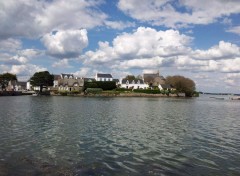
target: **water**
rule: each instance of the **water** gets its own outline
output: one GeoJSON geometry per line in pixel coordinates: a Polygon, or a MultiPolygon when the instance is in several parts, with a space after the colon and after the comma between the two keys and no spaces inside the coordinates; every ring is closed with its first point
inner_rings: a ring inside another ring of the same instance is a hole
{"type": "Polygon", "coordinates": [[[43,97],[20,96],[16,97],[0,97],[0,175],[128,175],[194,175],[240,175],[240,120],[239,113],[240,101],[221,100],[204,97],[188,99],[164,98],[108,98],[58,97],[43,97]]]}

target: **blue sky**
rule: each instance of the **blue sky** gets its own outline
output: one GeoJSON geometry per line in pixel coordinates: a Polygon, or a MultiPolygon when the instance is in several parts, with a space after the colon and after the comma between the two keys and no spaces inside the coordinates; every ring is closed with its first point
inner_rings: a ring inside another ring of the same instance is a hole
{"type": "Polygon", "coordinates": [[[10,0],[6,1],[0,0],[0,73],[9,72],[16,74],[19,80],[28,80],[35,72],[46,70],[54,74],[71,73],[83,77],[93,77],[97,72],[104,73],[111,73],[114,78],[122,78],[129,74],[139,75],[146,73],[159,71],[162,76],[183,75],[194,80],[199,91],[214,92],[223,92],[240,93],[240,0],[201,0],[116,0],[42,0],[38,1],[30,0],[10,0]]]}

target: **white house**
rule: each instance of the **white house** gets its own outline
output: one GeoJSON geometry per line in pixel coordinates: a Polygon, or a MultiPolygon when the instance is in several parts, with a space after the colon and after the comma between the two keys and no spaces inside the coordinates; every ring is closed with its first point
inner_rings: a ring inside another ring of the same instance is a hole
{"type": "Polygon", "coordinates": [[[130,81],[127,79],[122,79],[120,83],[121,83],[121,88],[132,89],[146,89],[150,86],[147,84],[146,85],[142,79],[137,79],[130,81]]]}
{"type": "Polygon", "coordinates": [[[107,74],[97,73],[95,77],[95,80],[98,81],[113,81],[113,78],[111,74],[107,74]]]}

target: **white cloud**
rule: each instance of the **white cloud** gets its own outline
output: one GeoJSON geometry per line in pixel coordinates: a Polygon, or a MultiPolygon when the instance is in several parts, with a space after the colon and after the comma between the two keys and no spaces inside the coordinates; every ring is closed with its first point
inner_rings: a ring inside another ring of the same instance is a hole
{"type": "Polygon", "coordinates": [[[43,36],[42,41],[47,49],[47,54],[48,54],[55,57],[62,58],[70,58],[77,57],[88,44],[88,42],[87,31],[84,29],[80,29],[82,30],[61,30],[54,33],[47,34],[43,36]]]}
{"type": "Polygon", "coordinates": [[[191,51],[189,47],[192,40],[192,38],[188,36],[181,34],[177,31],[173,30],[162,31],[158,31],[151,28],[140,27],[132,33],[125,33],[121,34],[114,39],[113,38],[112,46],[107,42],[99,42],[99,49],[95,51],[88,51],[80,58],[84,60],[84,64],[89,64],[98,65],[102,64],[114,67],[122,66],[126,69],[135,68],[141,68],[153,66],[155,67],[159,66],[163,66],[164,64],[168,64],[172,61],[172,57],[178,55],[182,55],[191,51]]]}
{"type": "Polygon", "coordinates": [[[105,13],[101,12],[98,7],[104,2],[100,0],[93,0],[89,1],[85,0],[68,0],[46,1],[18,0],[9,0],[5,1],[0,1],[0,38],[6,38],[18,36],[23,37],[31,37],[36,38],[46,33],[56,30],[76,29],[83,28],[93,28],[97,26],[103,26],[105,21],[108,17],[105,13]]]}
{"type": "Polygon", "coordinates": [[[230,28],[227,30],[225,31],[232,33],[236,33],[234,34],[240,35],[240,26],[236,26],[231,28],[230,28]]]}
{"type": "Polygon", "coordinates": [[[52,64],[52,67],[57,68],[69,68],[73,67],[69,65],[68,59],[63,59],[61,60],[56,62],[52,64]]]}
{"type": "Polygon", "coordinates": [[[93,74],[93,70],[90,68],[86,67],[82,67],[81,69],[80,67],[80,70],[74,73],[73,74],[80,77],[85,77],[91,74],[93,74]]]}
{"type": "Polygon", "coordinates": [[[236,14],[240,12],[240,5],[238,1],[233,1],[211,0],[212,1],[206,0],[201,1],[197,0],[181,0],[177,1],[167,0],[158,1],[152,0],[141,0],[141,3],[139,3],[139,0],[119,0],[118,4],[118,8],[128,15],[135,19],[145,22],[147,22],[153,25],[161,25],[169,27],[185,27],[191,24],[203,24],[203,25],[212,23],[223,17],[227,18],[226,17],[232,14],[236,14]],[[185,12],[178,10],[181,8],[187,9],[185,12]]]}
{"type": "Polygon", "coordinates": [[[21,49],[22,45],[21,41],[16,39],[10,38],[4,40],[0,40],[0,52],[15,52],[20,49],[21,49]]]}
{"type": "Polygon", "coordinates": [[[13,65],[6,70],[4,71],[6,72],[13,73],[11,74],[16,74],[18,79],[22,80],[22,78],[29,78],[36,72],[48,70],[46,68],[31,64],[25,64],[23,65],[13,65]]]}
{"type": "Polygon", "coordinates": [[[136,25],[136,24],[132,22],[128,22],[127,20],[127,22],[119,21],[107,21],[106,20],[105,25],[113,29],[123,30],[123,29],[131,27],[135,27],[136,25]]]}
{"type": "Polygon", "coordinates": [[[1,62],[6,65],[17,65],[26,64],[28,61],[29,60],[25,57],[17,55],[13,56],[7,55],[4,56],[6,57],[0,58],[0,60],[1,62]]]}
{"type": "Polygon", "coordinates": [[[204,60],[208,60],[215,59],[213,60],[220,59],[232,59],[236,57],[236,56],[240,56],[240,47],[239,47],[236,45],[228,42],[220,41],[218,45],[216,46],[214,46],[207,50],[198,50],[194,51],[193,56],[195,59],[204,60]]]}
{"type": "Polygon", "coordinates": [[[43,52],[43,51],[36,49],[23,49],[25,50],[21,50],[17,53],[20,55],[28,58],[33,58],[42,54],[43,52]]]}

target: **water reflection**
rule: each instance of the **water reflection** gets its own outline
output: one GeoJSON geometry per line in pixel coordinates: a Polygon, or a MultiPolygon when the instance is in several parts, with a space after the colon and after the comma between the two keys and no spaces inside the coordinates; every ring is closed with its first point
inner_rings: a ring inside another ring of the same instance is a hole
{"type": "Polygon", "coordinates": [[[0,129],[0,175],[36,175],[40,174],[47,175],[151,175],[240,175],[240,150],[239,129],[240,121],[238,117],[239,111],[239,102],[211,100],[205,98],[193,99],[153,98],[90,98],[68,97],[32,97],[1,97],[0,106],[1,104],[0,121],[2,125],[0,129]],[[15,104],[10,110],[9,104],[15,104]]]}

